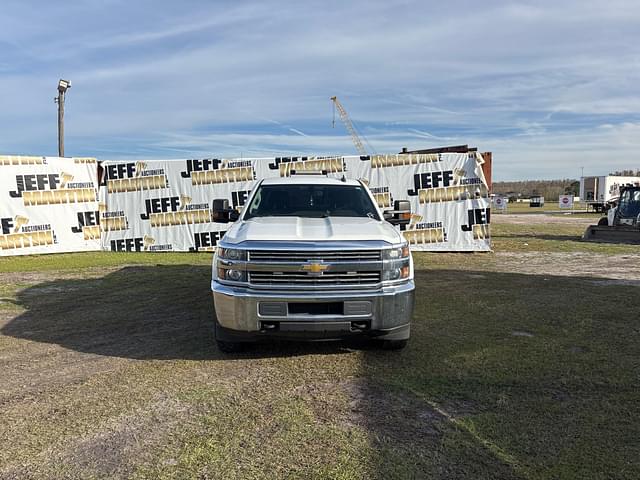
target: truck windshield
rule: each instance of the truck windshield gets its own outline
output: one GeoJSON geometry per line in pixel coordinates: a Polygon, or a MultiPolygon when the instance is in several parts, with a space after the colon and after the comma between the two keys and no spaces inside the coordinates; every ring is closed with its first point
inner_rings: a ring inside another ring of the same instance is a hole
{"type": "Polygon", "coordinates": [[[256,217],[281,216],[291,216],[313,218],[340,217],[367,217],[380,220],[378,213],[368,194],[362,186],[350,185],[339,185],[298,184],[294,185],[260,185],[248,208],[244,218],[248,219],[256,217]]]}

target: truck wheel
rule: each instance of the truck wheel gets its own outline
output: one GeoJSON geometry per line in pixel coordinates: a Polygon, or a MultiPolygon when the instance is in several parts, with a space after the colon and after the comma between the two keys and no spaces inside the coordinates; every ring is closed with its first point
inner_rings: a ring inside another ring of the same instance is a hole
{"type": "Polygon", "coordinates": [[[224,353],[238,353],[242,351],[244,345],[239,342],[230,342],[226,341],[216,340],[216,343],[219,350],[224,353]]]}
{"type": "Polygon", "coordinates": [[[225,338],[220,325],[215,318],[214,325],[214,335],[217,346],[220,351],[224,353],[237,353],[242,351],[244,347],[244,344],[240,342],[235,342],[225,338]]]}
{"type": "Polygon", "coordinates": [[[607,217],[603,217],[601,218],[600,218],[597,225],[600,226],[608,226],[608,219],[607,217]]]}
{"type": "Polygon", "coordinates": [[[400,350],[405,348],[408,342],[408,338],[403,340],[383,340],[382,343],[382,349],[387,350],[400,350]]]}

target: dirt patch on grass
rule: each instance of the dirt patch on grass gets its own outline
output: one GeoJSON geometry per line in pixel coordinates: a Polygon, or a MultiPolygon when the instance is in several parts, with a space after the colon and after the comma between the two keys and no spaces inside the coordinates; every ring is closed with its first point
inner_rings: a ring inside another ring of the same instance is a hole
{"type": "Polygon", "coordinates": [[[519,224],[523,225],[538,224],[559,224],[586,225],[596,224],[600,217],[594,215],[594,218],[586,218],[576,217],[569,214],[565,215],[533,214],[495,214],[491,216],[491,222],[497,224],[519,224]]]}
{"type": "Polygon", "coordinates": [[[99,278],[112,272],[120,269],[123,267],[102,267],[98,268],[92,268],[73,271],[73,270],[50,271],[36,272],[6,272],[0,273],[0,284],[31,284],[33,285],[54,280],[64,280],[90,278],[99,278]]]}
{"type": "Polygon", "coordinates": [[[56,391],[81,383],[89,377],[102,373],[113,371],[126,364],[126,360],[110,357],[106,357],[69,351],[60,347],[34,342],[27,345],[22,345],[20,349],[11,349],[7,355],[0,356],[0,366],[3,372],[3,381],[0,387],[0,408],[6,408],[10,405],[35,399],[44,394],[52,394],[56,391]]]}
{"type": "Polygon", "coordinates": [[[190,405],[168,398],[158,398],[142,409],[110,420],[97,431],[64,444],[63,449],[58,445],[53,445],[26,464],[0,473],[0,478],[66,478],[70,479],[83,478],[129,478],[139,464],[149,460],[151,451],[163,444],[168,435],[194,413],[190,405]]]}
{"type": "Polygon", "coordinates": [[[580,277],[593,277],[595,282],[602,284],[615,284],[622,281],[627,285],[640,285],[640,255],[621,254],[617,255],[607,255],[582,252],[568,252],[564,253],[548,252],[533,252],[529,253],[517,252],[496,252],[495,257],[495,267],[498,271],[542,275],[580,277]]]}

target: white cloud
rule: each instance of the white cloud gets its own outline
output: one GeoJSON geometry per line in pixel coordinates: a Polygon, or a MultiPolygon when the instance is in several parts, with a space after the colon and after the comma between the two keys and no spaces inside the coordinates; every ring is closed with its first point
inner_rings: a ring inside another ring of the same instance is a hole
{"type": "Polygon", "coordinates": [[[118,156],[171,156],[181,152],[220,155],[247,150],[266,153],[352,153],[353,147],[341,124],[331,131],[331,95],[339,95],[356,124],[377,151],[396,152],[403,146],[416,148],[461,142],[496,152],[496,177],[570,175],[588,158],[601,158],[606,147],[614,158],[625,158],[638,142],[628,136],[640,122],[638,31],[639,9],[634,1],[581,1],[521,3],[457,1],[442,3],[412,1],[296,2],[186,2],[113,0],[108,3],[87,0],[62,9],[42,1],[37,8],[9,0],[0,19],[0,42],[6,44],[0,55],[0,88],[4,93],[0,150],[10,152],[51,153],[55,146],[55,106],[52,102],[57,77],[69,77],[74,83],[67,104],[68,153],[112,152],[118,156]],[[534,169],[520,158],[533,155],[540,150],[534,169]]]}

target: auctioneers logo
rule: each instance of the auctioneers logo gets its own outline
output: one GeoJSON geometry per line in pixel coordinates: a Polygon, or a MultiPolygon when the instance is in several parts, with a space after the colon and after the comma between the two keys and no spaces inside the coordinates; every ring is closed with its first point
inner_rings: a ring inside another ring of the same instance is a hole
{"type": "Polygon", "coordinates": [[[438,243],[443,243],[448,241],[446,230],[442,222],[423,222],[423,216],[418,214],[412,214],[410,222],[406,230],[402,232],[403,235],[410,245],[418,245],[438,243]]]}
{"type": "Polygon", "coordinates": [[[169,186],[167,177],[163,168],[151,169],[147,169],[148,166],[146,162],[139,161],[135,162],[112,164],[108,164],[105,169],[105,176],[103,182],[106,186],[109,193],[117,193],[161,189],[168,188],[169,186]]]}
{"type": "Polygon", "coordinates": [[[482,240],[490,238],[490,208],[477,208],[467,210],[468,223],[460,226],[463,232],[472,232],[474,240],[482,240]]]}
{"type": "MultiPolygon", "coordinates": [[[[36,165],[47,165],[47,157],[39,156],[10,156],[2,155],[0,158],[0,166],[13,166],[36,165]]],[[[97,162],[96,158],[82,157],[72,157],[73,162],[76,164],[96,164],[97,162]]]]}
{"type": "Polygon", "coordinates": [[[208,204],[191,204],[192,198],[185,195],[166,197],[145,200],[145,212],[139,215],[142,220],[149,220],[152,227],[158,227],[189,224],[209,223],[212,221],[211,212],[208,204]]]}
{"type": "Polygon", "coordinates": [[[182,178],[191,178],[192,186],[239,182],[242,181],[251,181],[255,179],[255,173],[250,160],[223,160],[215,158],[206,158],[204,159],[192,159],[186,161],[186,169],[180,173],[182,178]]]}
{"type": "Polygon", "coordinates": [[[149,235],[145,235],[142,237],[127,238],[121,239],[111,240],[110,245],[111,251],[118,252],[139,252],[143,251],[148,252],[152,252],[173,251],[173,245],[169,244],[156,245],[156,241],[155,238],[149,235]]]}
{"type": "Polygon", "coordinates": [[[211,252],[215,251],[217,244],[223,237],[226,231],[220,231],[198,232],[194,233],[194,246],[189,248],[189,251],[194,252],[211,252]]]}
{"type": "Polygon", "coordinates": [[[363,161],[371,159],[371,168],[379,168],[414,165],[439,162],[442,160],[440,154],[399,154],[395,155],[373,155],[369,157],[360,157],[363,161]]]}
{"type": "Polygon", "coordinates": [[[74,178],[72,174],[63,172],[59,173],[15,175],[16,190],[8,192],[11,198],[22,198],[25,206],[78,203],[91,202],[96,200],[96,189],[93,183],[89,182],[73,182],[74,178]]]}
{"type": "Polygon", "coordinates": [[[82,233],[84,240],[99,240],[102,231],[120,231],[128,229],[128,220],[123,211],[106,211],[106,204],[102,203],[98,203],[98,210],[90,210],[77,213],[77,225],[70,228],[73,233],[82,233]]]}
{"type": "Polygon", "coordinates": [[[101,201],[98,205],[99,217],[99,223],[102,231],[106,232],[127,230],[129,228],[128,219],[125,214],[125,212],[121,210],[111,211],[107,211],[107,205],[101,201]]]}
{"type": "Polygon", "coordinates": [[[480,178],[466,178],[466,171],[462,169],[452,169],[454,170],[434,171],[414,174],[414,189],[407,192],[409,196],[418,196],[420,204],[424,204],[444,202],[484,198],[488,198],[488,190],[480,178]]]}
{"type": "Polygon", "coordinates": [[[325,171],[328,173],[336,173],[345,171],[344,161],[342,157],[328,156],[330,157],[276,157],[273,162],[269,164],[269,169],[274,170],[278,169],[281,177],[289,177],[293,171],[297,172],[304,171],[325,171]]]}
{"type": "Polygon", "coordinates": [[[381,187],[370,187],[370,190],[375,199],[379,208],[390,208],[393,202],[393,198],[388,186],[383,186],[381,187]]]}
{"type": "Polygon", "coordinates": [[[7,166],[30,165],[46,165],[46,157],[26,156],[0,156],[0,166],[7,166]]]}
{"type": "Polygon", "coordinates": [[[21,215],[17,215],[12,218],[0,218],[0,250],[18,249],[39,246],[53,245],[57,242],[57,238],[50,224],[32,225],[28,225],[29,221],[28,217],[21,215]]]}
{"type": "Polygon", "coordinates": [[[77,225],[71,228],[72,233],[82,233],[84,240],[99,240],[100,238],[99,211],[85,211],[81,212],[77,212],[77,225]]]}

